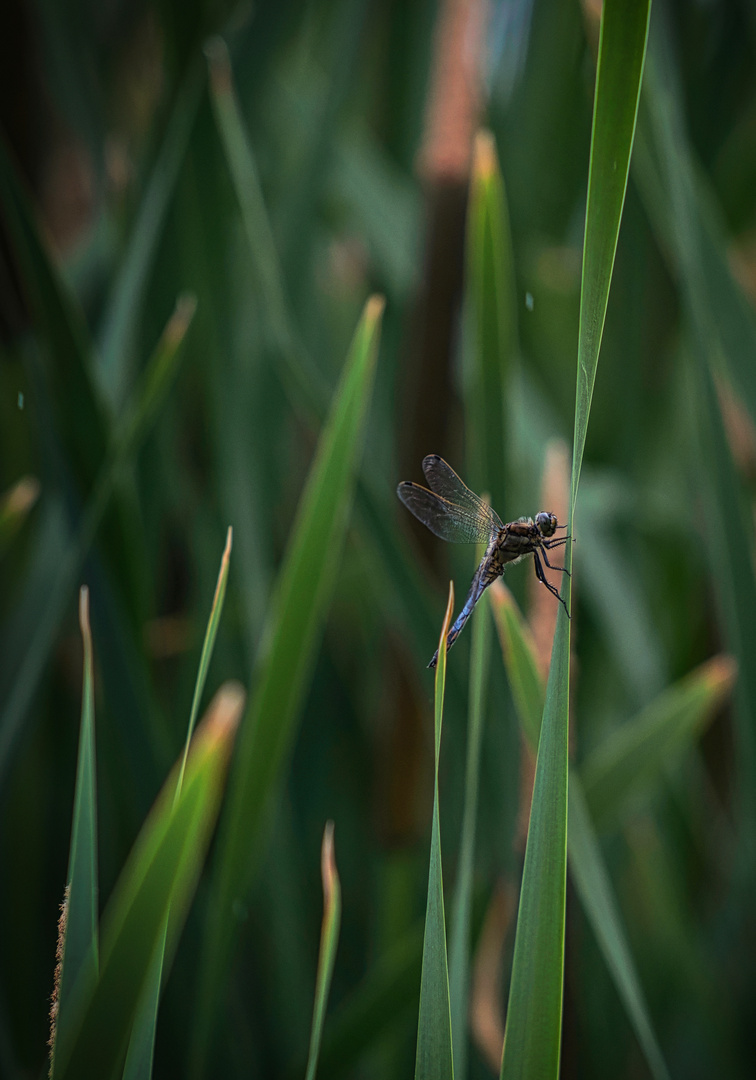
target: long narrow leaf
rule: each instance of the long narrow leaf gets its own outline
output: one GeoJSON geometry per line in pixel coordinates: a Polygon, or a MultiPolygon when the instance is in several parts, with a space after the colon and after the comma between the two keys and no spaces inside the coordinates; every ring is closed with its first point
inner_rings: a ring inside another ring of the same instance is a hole
{"type": "Polygon", "coordinates": [[[266,637],[257,666],[255,690],[243,726],[230,784],[229,801],[216,854],[216,871],[205,939],[200,988],[200,1022],[195,1026],[194,1068],[200,1069],[232,943],[237,932],[238,897],[245,895],[264,844],[268,814],[296,733],[301,704],[315,656],[345,538],[355,474],[372,387],[383,301],[375,296],[367,304],[353,342],[328,423],[322,434],[277,584],[266,637]]]}
{"type": "MultiPolygon", "coordinates": [[[[501,1075],[504,1080],[519,1078],[555,1078],[559,1072],[562,1012],[568,796],[569,625],[565,612],[559,611],[540,738],[518,918],[501,1075]]],[[[588,188],[581,297],[569,533],[574,529],[574,513],[590,408],[630,162],[647,39],[650,4],[605,0],[602,13],[588,188]]],[[[565,562],[568,571],[572,566],[571,548],[568,543],[565,562]]],[[[564,592],[569,602],[571,581],[567,574],[564,592]]]]}
{"type": "MultiPolygon", "coordinates": [[[[123,1080],[147,1080],[151,1078],[157,1020],[168,925],[167,915],[161,939],[155,953],[130,1038],[123,1076],[123,1080]]],[[[201,655],[187,729],[187,734],[176,785],[175,802],[179,800],[185,774],[192,738],[223,609],[229,570],[233,529],[229,527],[201,655]]]]}
{"type": "Polygon", "coordinates": [[[219,808],[228,761],[244,697],[238,685],[222,688],[211,706],[207,721],[197,731],[179,799],[174,801],[178,768],[169,778],[144,827],[116,887],[103,920],[100,974],[95,984],[91,978],[80,978],[75,989],[74,1019],[67,1039],[57,1041],[53,1079],[102,1080],[114,1076],[125,1054],[126,1043],[157,945],[162,938],[165,920],[169,916],[168,955],[172,955],[192,897],[219,808]]]}
{"type": "Polygon", "coordinates": [[[341,912],[341,888],[335,862],[333,838],[333,822],[328,822],[324,832],[322,848],[321,869],[324,898],[324,908],[314,1010],[307,1070],[305,1080],[315,1080],[326,1008],[338,941],[341,912]]]}
{"type": "Polygon", "coordinates": [[[415,1075],[415,1080],[454,1080],[452,1044],[452,1038],[441,854],[438,778],[443,714],[444,690],[446,667],[446,639],[454,608],[454,588],[450,582],[449,598],[440,638],[435,680],[434,739],[435,752],[434,765],[434,797],[428,887],[423,952],[415,1075]]]}
{"type": "Polygon", "coordinates": [[[495,508],[503,515],[506,503],[505,470],[502,465],[506,458],[505,415],[512,369],[515,361],[517,332],[513,269],[507,204],[493,136],[488,132],[480,132],[476,138],[467,227],[467,276],[466,289],[467,317],[470,324],[472,357],[468,377],[470,385],[466,398],[470,473],[476,490],[487,491],[495,508]]]}
{"type": "Polygon", "coordinates": [[[450,993],[454,1058],[454,1074],[457,1080],[464,1080],[467,1070],[467,1027],[472,894],[481,751],[490,648],[491,620],[488,610],[489,600],[485,593],[478,605],[479,610],[473,623],[471,649],[469,702],[467,732],[467,755],[465,779],[463,818],[450,941],[450,993]]]}
{"type": "Polygon", "coordinates": [[[83,586],[80,592],[79,615],[84,651],[83,692],[72,831],[66,893],[66,913],[60,976],[56,983],[57,1013],[56,1030],[65,1040],[69,1023],[72,989],[80,977],[96,979],[99,964],[98,925],[98,905],[96,771],[92,642],[89,621],[88,589],[83,586]]]}
{"type": "MultiPolygon", "coordinates": [[[[569,778],[569,818],[568,841],[569,868],[582,905],[653,1076],[658,1080],[668,1080],[668,1074],[653,1030],[640,983],[626,937],[620,912],[585,803],[579,776],[572,772],[569,778]]],[[[495,582],[490,591],[508,677],[523,733],[533,751],[537,747],[544,691],[528,629],[512,596],[501,582],[495,582]]]]}

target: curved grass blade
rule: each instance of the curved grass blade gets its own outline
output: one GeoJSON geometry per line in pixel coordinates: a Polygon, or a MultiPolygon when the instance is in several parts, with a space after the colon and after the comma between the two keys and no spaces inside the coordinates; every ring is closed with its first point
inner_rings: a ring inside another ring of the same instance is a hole
{"type": "Polygon", "coordinates": [[[630,803],[663,776],[670,764],[697,739],[715,711],[732,689],[736,673],[735,663],[727,656],[718,656],[708,661],[662,693],[635,717],[605,737],[581,767],[582,786],[592,818],[603,826],[615,823],[630,803]]]}
{"type": "MultiPolygon", "coordinates": [[[[166,916],[161,940],[155,953],[131,1034],[122,1080],[149,1080],[152,1074],[157,1019],[168,925],[166,916]]],[[[223,609],[229,570],[233,530],[229,527],[212,605],[202,649],[187,730],[187,735],[178,775],[174,800],[174,805],[179,801],[196,721],[223,609]]]]}
{"type": "Polygon", "coordinates": [[[96,980],[99,964],[98,927],[98,907],[96,765],[94,715],[92,642],[89,621],[89,599],[87,587],[83,586],[80,591],[79,618],[84,650],[84,660],[81,719],[71,841],[65,900],[65,925],[59,976],[56,980],[53,1011],[54,1034],[51,1038],[51,1052],[54,1060],[56,1033],[62,1031],[64,1041],[70,1021],[71,998],[73,988],[79,978],[96,980]]]}
{"type": "Polygon", "coordinates": [[[193,741],[180,797],[174,799],[179,765],[167,781],[138,838],[102,920],[100,977],[79,979],[75,988],[74,1016],[66,1039],[57,1038],[53,1080],[101,1080],[114,1076],[123,1060],[127,1040],[153,958],[168,918],[167,956],[173,955],[216,820],[232,744],[244,700],[242,688],[229,684],[219,691],[193,741]]]}
{"type": "Polygon", "coordinates": [[[151,359],[109,455],[106,459],[87,506],[76,538],[59,556],[57,577],[45,601],[34,636],[25,652],[0,716],[0,787],[4,782],[22,726],[64,613],[78,573],[106,511],[120,473],[139,447],[165,398],[177,370],[180,349],[194,312],[194,299],[183,298],[179,302],[151,359]]]}
{"type": "Polygon", "coordinates": [[[314,661],[345,538],[355,476],[373,382],[383,301],[377,296],[368,301],[356,332],[328,421],[322,433],[275,590],[269,622],[257,664],[256,681],[234,761],[227,809],[224,815],[217,850],[200,981],[199,1022],[195,1025],[194,1068],[200,1070],[238,923],[238,900],[246,894],[264,844],[268,816],[296,731],[302,700],[314,661]]]}
{"type": "Polygon", "coordinates": [[[473,622],[471,647],[466,771],[465,776],[463,819],[450,941],[449,983],[454,1055],[454,1075],[457,1080],[464,1080],[467,1070],[467,1029],[472,891],[481,748],[491,641],[491,620],[488,613],[488,599],[485,593],[478,605],[481,610],[473,622]]]}
{"type": "MultiPolygon", "coordinates": [[[[657,1042],[624,930],[620,911],[585,802],[579,776],[572,771],[569,778],[569,814],[568,847],[570,872],[584,910],[653,1076],[658,1080],[670,1080],[657,1042]]],[[[537,748],[545,689],[537,668],[535,648],[526,624],[509,590],[498,580],[489,590],[509,681],[522,730],[533,752],[537,748]]]]}
{"type": "Polygon", "coordinates": [[[450,582],[449,598],[440,639],[435,679],[434,740],[434,798],[427,901],[423,949],[415,1074],[415,1080],[454,1080],[452,1039],[441,855],[438,780],[446,667],[446,640],[454,608],[454,587],[450,582]]]}
{"type": "Polygon", "coordinates": [[[322,846],[321,869],[324,897],[324,908],[314,1010],[307,1068],[305,1080],[315,1080],[326,1008],[338,941],[341,913],[341,887],[335,861],[333,835],[334,830],[333,821],[326,824],[322,846]]]}

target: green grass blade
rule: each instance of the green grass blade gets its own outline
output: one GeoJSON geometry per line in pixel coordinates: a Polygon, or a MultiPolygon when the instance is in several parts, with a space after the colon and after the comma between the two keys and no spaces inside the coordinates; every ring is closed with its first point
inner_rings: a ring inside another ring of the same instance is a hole
{"type": "Polygon", "coordinates": [[[443,713],[444,691],[446,667],[446,639],[454,608],[454,588],[450,582],[449,599],[441,633],[435,679],[434,740],[435,750],[433,815],[419,1010],[415,1080],[454,1080],[452,1038],[441,854],[438,779],[443,713]]]}
{"type": "MultiPolygon", "coordinates": [[[[533,797],[520,898],[501,1075],[504,1080],[526,1077],[544,1079],[558,1076],[561,1044],[567,849],[569,662],[569,624],[564,611],[559,611],[538,751],[533,797]]],[[[628,3],[621,0],[605,0],[602,13],[587,201],[581,296],[570,518],[571,534],[587,427],[631,155],[648,30],[650,3],[628,3]]],[[[569,571],[573,562],[569,543],[564,563],[569,571]]],[[[567,575],[563,593],[570,599],[570,579],[567,575]]]]}
{"type": "Polygon", "coordinates": [[[224,815],[215,863],[216,872],[209,912],[200,985],[200,1021],[195,1027],[195,1068],[200,1069],[217,1000],[237,928],[237,899],[245,894],[264,844],[268,814],[296,733],[296,726],[344,545],[355,475],[373,382],[383,301],[375,296],[367,304],[355,335],[329,419],[321,436],[273,598],[269,622],[257,666],[256,683],[235,756],[227,810],[224,815]]]}
{"type": "Polygon", "coordinates": [[[715,711],[730,692],[735,680],[735,665],[727,657],[719,656],[710,660],[662,693],[635,717],[606,737],[586,760],[581,769],[582,786],[592,818],[603,827],[616,823],[631,802],[654,786],[670,766],[699,736],[715,711]]]}
{"type": "Polygon", "coordinates": [[[315,1080],[326,1008],[337,948],[341,915],[341,887],[335,861],[333,837],[333,822],[327,822],[323,838],[321,868],[324,897],[324,908],[314,1010],[307,1068],[305,1080],[315,1080]]]}
{"type": "Polygon", "coordinates": [[[560,1061],[567,845],[567,751],[568,713],[567,702],[569,647],[567,620],[559,614],[537,758],[536,771],[519,907],[501,1074],[503,1080],[519,1077],[557,1077],[560,1061]]]}
{"type": "Polygon", "coordinates": [[[612,0],[603,6],[595,96],[582,273],[575,426],[573,453],[572,498],[573,514],[579,481],[591,402],[592,398],[634,138],[649,26],[650,1],[612,0]]]}
{"type": "Polygon", "coordinates": [[[472,337],[472,359],[467,395],[470,472],[475,490],[488,492],[493,506],[503,515],[506,502],[505,470],[501,466],[506,457],[505,409],[509,394],[508,384],[516,353],[517,325],[509,219],[503,182],[492,135],[481,131],[476,138],[467,227],[467,270],[466,301],[472,337]]]}
{"type": "Polygon", "coordinates": [[[150,280],[150,273],[157,248],[163,233],[166,217],[186,153],[204,85],[204,76],[201,65],[197,61],[189,70],[179,91],[135,220],[129,232],[129,243],[106,305],[100,337],[101,370],[103,387],[112,405],[119,411],[129,394],[133,375],[135,331],[150,280]]]}
{"type": "Polygon", "coordinates": [[[179,800],[174,803],[178,767],[169,778],[136,843],[103,917],[99,976],[94,986],[90,978],[78,981],[76,988],[75,1017],[69,1037],[57,1042],[53,1080],[114,1078],[122,1062],[128,1036],[155,953],[162,936],[165,921],[169,916],[168,955],[172,955],[193,894],[219,808],[232,743],[243,704],[243,693],[239,687],[229,686],[220,691],[195,738],[179,800]]]}
{"type": "Polygon", "coordinates": [[[167,916],[166,916],[155,952],[150,965],[129,1038],[129,1042],[121,1080],[151,1080],[158,1012],[167,937],[167,916]]]}
{"type": "MultiPolygon", "coordinates": [[[[161,939],[157,947],[131,1034],[122,1080],[147,1080],[151,1077],[160,993],[167,933],[167,917],[161,939]]],[[[175,796],[175,803],[179,801],[196,721],[223,609],[229,570],[233,530],[229,527],[218,578],[201,654],[190,713],[184,750],[178,774],[175,796]]]]}
{"type": "Polygon", "coordinates": [[[201,653],[187,730],[184,752],[177,787],[177,799],[180,792],[195,725],[217,636],[224,605],[229,573],[233,533],[229,526],[207,627],[201,653]]]}
{"type": "Polygon", "coordinates": [[[195,302],[185,299],[180,301],[148,365],[132,406],[127,410],[122,427],[104,464],[85,511],[77,536],[67,549],[60,551],[57,578],[46,600],[34,636],[28,645],[0,716],[0,788],[6,779],[14,750],[22,730],[23,723],[65,611],[79,571],[106,511],[118,478],[127,462],[134,456],[163,402],[177,370],[181,346],[193,316],[195,302]]]}
{"type": "Polygon", "coordinates": [[[485,593],[478,605],[479,610],[472,626],[466,766],[462,828],[450,941],[449,979],[454,1055],[454,1074],[457,1080],[464,1080],[467,1072],[467,1028],[472,894],[481,751],[485,704],[485,689],[487,684],[491,642],[491,622],[488,597],[485,593]]]}
{"type": "Polygon", "coordinates": [[[88,590],[83,586],[80,592],[79,616],[84,652],[82,707],[71,841],[66,892],[66,913],[59,981],[57,980],[57,1010],[56,1029],[65,1040],[69,1026],[72,990],[79,977],[95,980],[99,965],[98,926],[98,903],[96,769],[92,642],[89,621],[88,590]]]}
{"type": "MultiPolygon", "coordinates": [[[[569,818],[568,847],[570,872],[584,910],[653,1076],[658,1080],[668,1080],[668,1074],[652,1026],[624,929],[621,915],[586,806],[579,776],[572,772],[569,778],[569,818]]],[[[523,733],[534,752],[537,745],[544,692],[535,657],[535,650],[527,627],[513,597],[501,582],[496,582],[489,591],[503,652],[506,669],[523,733]]]]}

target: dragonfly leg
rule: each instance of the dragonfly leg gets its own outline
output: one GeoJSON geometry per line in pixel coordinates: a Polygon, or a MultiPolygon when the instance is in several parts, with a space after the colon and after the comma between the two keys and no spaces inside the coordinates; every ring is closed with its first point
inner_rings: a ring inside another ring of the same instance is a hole
{"type": "Polygon", "coordinates": [[[554,586],[546,579],[540,559],[538,551],[533,551],[536,577],[559,601],[564,607],[569,620],[571,617],[565,601],[554,586]]]}
{"type": "Polygon", "coordinates": [[[549,539],[542,539],[540,542],[541,547],[550,549],[565,545],[573,538],[567,536],[566,537],[549,539]]]}
{"type": "Polygon", "coordinates": [[[540,551],[540,553],[546,566],[551,570],[555,570],[566,573],[571,577],[571,573],[564,567],[554,566],[549,562],[547,554],[545,548],[540,551]]]}

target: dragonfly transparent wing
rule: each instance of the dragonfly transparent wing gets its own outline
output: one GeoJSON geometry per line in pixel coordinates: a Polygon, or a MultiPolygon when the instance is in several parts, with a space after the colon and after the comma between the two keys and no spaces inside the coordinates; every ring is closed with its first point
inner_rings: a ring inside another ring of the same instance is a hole
{"type": "Polygon", "coordinates": [[[480,505],[485,512],[481,513],[466,506],[459,505],[413,482],[402,482],[397,489],[398,496],[411,513],[437,536],[446,541],[457,543],[487,543],[501,526],[495,523],[499,520],[481,500],[480,505]]]}
{"type": "Polygon", "coordinates": [[[481,519],[485,518],[490,521],[490,535],[504,527],[499,517],[485,502],[469,489],[448,464],[438,455],[428,455],[423,460],[422,465],[425,476],[432,491],[448,502],[466,510],[474,516],[481,519]]]}

